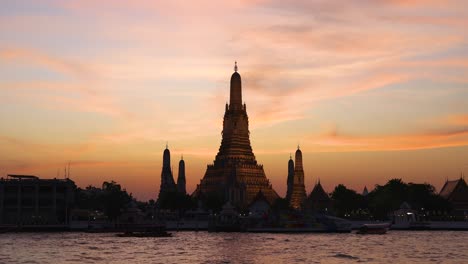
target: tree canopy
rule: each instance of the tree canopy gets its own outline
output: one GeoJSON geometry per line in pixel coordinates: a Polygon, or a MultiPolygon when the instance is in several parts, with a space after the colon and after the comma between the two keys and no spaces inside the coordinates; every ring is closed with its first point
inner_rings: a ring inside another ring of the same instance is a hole
{"type": "Polygon", "coordinates": [[[342,217],[351,212],[359,211],[368,213],[376,219],[387,219],[389,214],[398,209],[406,201],[414,210],[423,211],[450,211],[450,206],[449,202],[442,198],[435,192],[435,188],[431,185],[426,183],[422,184],[406,183],[399,179],[391,179],[384,185],[376,185],[374,189],[366,196],[361,195],[341,184],[337,185],[331,194],[334,210],[337,215],[342,217]]]}
{"type": "Polygon", "coordinates": [[[98,210],[103,212],[107,216],[109,220],[115,220],[121,213],[122,209],[124,209],[127,204],[133,200],[132,195],[127,193],[125,189],[122,189],[120,184],[118,184],[114,181],[109,182],[105,181],[102,185],[102,188],[98,188],[93,186],[89,186],[84,189],[78,188],[77,193],[76,206],[81,209],[98,210]]]}
{"type": "Polygon", "coordinates": [[[338,184],[335,188],[333,192],[331,193],[331,197],[333,201],[333,206],[337,215],[343,217],[347,213],[366,207],[364,201],[364,197],[353,190],[347,188],[342,184],[338,184]]]}

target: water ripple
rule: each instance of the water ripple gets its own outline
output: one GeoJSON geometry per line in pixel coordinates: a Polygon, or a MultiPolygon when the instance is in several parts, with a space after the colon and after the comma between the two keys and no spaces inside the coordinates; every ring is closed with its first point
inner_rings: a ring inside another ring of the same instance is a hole
{"type": "Polygon", "coordinates": [[[196,232],[176,232],[172,238],[118,238],[111,234],[65,233],[21,233],[1,234],[0,239],[0,263],[292,263],[346,263],[350,262],[395,263],[468,263],[468,252],[464,251],[468,237],[468,232],[449,232],[443,231],[419,232],[390,231],[386,236],[359,236],[351,234],[274,234],[218,233],[196,232]]]}

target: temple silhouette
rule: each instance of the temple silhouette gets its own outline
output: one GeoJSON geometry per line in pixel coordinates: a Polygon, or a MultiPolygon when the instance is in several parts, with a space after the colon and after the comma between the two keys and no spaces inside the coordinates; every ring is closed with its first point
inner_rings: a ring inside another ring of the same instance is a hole
{"type": "Polygon", "coordinates": [[[163,194],[177,191],[177,186],[174,180],[170,162],[171,162],[170,157],[170,152],[167,145],[166,144],[166,148],[163,153],[163,163],[161,175],[161,182],[159,196],[157,197],[161,197],[163,194]]]}
{"type": "Polygon", "coordinates": [[[258,164],[251,147],[248,117],[246,107],[246,103],[242,104],[242,87],[241,78],[236,64],[230,82],[230,103],[226,104],[223,125],[221,145],[213,163],[207,166],[206,172],[203,178],[197,186],[193,196],[198,197],[201,195],[217,195],[237,207],[244,208],[261,192],[271,204],[279,197],[274,190],[264,172],[263,165],[258,164]]]}
{"type": "Polygon", "coordinates": [[[307,196],[305,188],[304,179],[304,173],[302,159],[302,152],[298,145],[295,155],[295,165],[291,157],[288,163],[287,197],[286,197],[289,202],[290,206],[295,209],[301,209],[305,201],[307,196]]]}
{"type": "Polygon", "coordinates": [[[177,182],[177,188],[179,193],[186,194],[186,186],[185,167],[185,161],[183,160],[183,156],[182,156],[180,161],[179,162],[179,166],[177,182]]]}

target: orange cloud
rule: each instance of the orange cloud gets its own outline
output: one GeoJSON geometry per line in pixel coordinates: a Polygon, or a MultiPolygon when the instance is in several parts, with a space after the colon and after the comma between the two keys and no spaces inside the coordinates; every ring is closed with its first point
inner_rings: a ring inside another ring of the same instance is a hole
{"type": "Polygon", "coordinates": [[[340,133],[335,130],[331,131],[324,135],[316,137],[311,137],[308,142],[312,144],[317,145],[324,151],[391,151],[408,150],[425,149],[449,147],[464,146],[468,145],[468,129],[429,133],[425,133],[405,135],[371,136],[353,136],[340,133]]]}
{"type": "Polygon", "coordinates": [[[468,114],[464,115],[453,115],[448,117],[447,120],[448,124],[456,125],[461,126],[468,126],[468,114]]]}
{"type": "Polygon", "coordinates": [[[74,62],[61,59],[51,56],[33,49],[28,49],[14,48],[10,49],[4,48],[0,50],[0,59],[6,61],[11,61],[20,62],[28,64],[33,64],[57,71],[58,72],[73,76],[81,79],[85,79],[96,78],[95,74],[81,64],[74,62]]]}
{"type": "Polygon", "coordinates": [[[57,157],[68,158],[73,157],[79,155],[84,152],[93,150],[95,146],[92,142],[81,142],[65,144],[63,143],[38,142],[33,140],[13,137],[6,135],[0,135],[0,141],[3,147],[2,151],[13,150],[9,152],[14,158],[19,153],[25,153],[24,156],[29,155],[39,157],[43,157],[52,156],[57,157]]]}

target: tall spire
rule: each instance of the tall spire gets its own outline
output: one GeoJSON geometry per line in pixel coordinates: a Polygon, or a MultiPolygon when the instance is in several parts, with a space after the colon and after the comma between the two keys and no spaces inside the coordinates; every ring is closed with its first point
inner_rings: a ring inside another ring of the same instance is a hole
{"type": "Polygon", "coordinates": [[[292,160],[292,156],[290,153],[290,159],[288,162],[288,169],[287,186],[287,190],[286,199],[290,200],[293,191],[294,179],[294,161],[292,160]]]}
{"type": "Polygon", "coordinates": [[[303,171],[302,155],[302,151],[300,149],[298,144],[298,149],[296,150],[295,157],[295,170],[298,170],[303,171]]]}
{"type": "Polygon", "coordinates": [[[168,167],[170,169],[171,165],[170,167],[170,152],[166,143],[166,148],[163,152],[163,167],[168,167]]]}
{"type": "Polygon", "coordinates": [[[161,174],[161,180],[159,197],[157,198],[161,198],[161,194],[176,191],[176,185],[173,176],[173,171],[170,162],[170,151],[166,143],[166,148],[163,152],[163,164],[161,174]]]}
{"type": "Polygon", "coordinates": [[[290,198],[289,202],[291,206],[296,209],[300,209],[302,206],[306,198],[306,194],[304,182],[304,172],[302,162],[302,151],[298,148],[295,153],[294,174],[292,184],[292,189],[290,198]]]}
{"type": "Polygon", "coordinates": [[[180,193],[186,194],[186,184],[185,167],[185,163],[182,156],[180,161],[179,164],[178,174],[177,183],[177,188],[180,193]]]}
{"type": "Polygon", "coordinates": [[[237,61],[234,68],[235,72],[232,74],[230,82],[230,104],[229,109],[238,110],[242,110],[242,90],[241,77],[239,73],[237,71],[238,70],[237,65],[237,61]]]}

